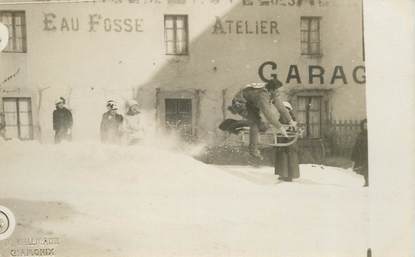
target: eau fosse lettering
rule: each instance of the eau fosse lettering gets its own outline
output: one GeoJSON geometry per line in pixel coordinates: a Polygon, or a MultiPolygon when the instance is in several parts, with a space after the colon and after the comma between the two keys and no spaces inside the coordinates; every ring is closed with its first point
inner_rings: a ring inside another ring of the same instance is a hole
{"type": "Polygon", "coordinates": [[[87,18],[87,22],[81,23],[79,17],[59,17],[54,13],[45,13],[43,20],[43,29],[46,31],[77,32],[81,30],[89,32],[143,32],[143,19],[139,18],[114,18],[106,17],[100,14],[90,14],[87,18]]]}

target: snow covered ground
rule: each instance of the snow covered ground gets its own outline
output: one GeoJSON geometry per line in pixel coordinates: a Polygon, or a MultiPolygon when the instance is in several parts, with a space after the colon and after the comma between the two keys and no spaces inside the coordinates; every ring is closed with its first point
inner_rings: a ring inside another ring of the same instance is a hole
{"type": "Polygon", "coordinates": [[[133,147],[111,146],[90,142],[55,145],[41,145],[35,142],[0,142],[0,204],[9,207],[16,215],[18,225],[11,239],[0,241],[0,256],[9,256],[11,249],[22,248],[16,241],[23,238],[59,237],[60,243],[56,247],[56,256],[128,256],[181,256],[227,256],[231,257],[256,256],[296,257],[307,256],[365,256],[368,240],[368,190],[362,187],[363,179],[349,170],[315,165],[301,165],[301,179],[293,183],[279,182],[271,167],[214,166],[201,163],[171,144],[160,142],[133,147]]]}

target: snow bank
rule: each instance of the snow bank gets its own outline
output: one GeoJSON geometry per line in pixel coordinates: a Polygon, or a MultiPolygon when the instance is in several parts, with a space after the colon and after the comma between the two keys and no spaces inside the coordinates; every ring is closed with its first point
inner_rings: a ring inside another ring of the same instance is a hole
{"type": "MultiPolygon", "coordinates": [[[[103,145],[95,142],[69,143],[58,145],[40,145],[35,142],[2,142],[1,147],[0,168],[3,184],[0,188],[1,198],[22,199],[39,203],[53,201],[69,205],[74,212],[65,219],[34,221],[30,224],[34,231],[57,235],[64,239],[57,250],[58,256],[275,256],[365,256],[367,228],[367,190],[361,187],[363,179],[350,171],[331,167],[301,165],[302,178],[294,183],[280,183],[270,167],[261,168],[230,166],[210,166],[194,159],[187,153],[194,150],[176,146],[174,138],[168,143],[161,137],[158,141],[130,147],[103,145]]],[[[45,208],[32,211],[52,216],[52,210],[45,208]]],[[[17,217],[29,217],[33,214],[29,212],[19,213],[17,217]]]]}

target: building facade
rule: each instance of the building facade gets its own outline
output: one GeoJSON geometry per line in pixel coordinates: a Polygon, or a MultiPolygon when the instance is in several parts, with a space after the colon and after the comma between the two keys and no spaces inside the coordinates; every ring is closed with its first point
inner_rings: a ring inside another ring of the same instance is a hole
{"type": "Polygon", "coordinates": [[[226,110],[234,94],[246,84],[276,77],[283,82],[282,96],[294,105],[299,123],[305,125],[307,138],[322,138],[326,123],[332,120],[358,120],[366,117],[365,94],[364,43],[361,0],[125,0],[105,0],[90,3],[81,1],[12,3],[0,5],[0,21],[9,28],[10,37],[8,46],[0,55],[0,110],[6,114],[7,136],[22,139],[41,139],[44,143],[53,141],[52,116],[55,98],[65,97],[74,117],[73,135],[75,139],[98,139],[100,121],[107,100],[112,99],[121,103],[132,98],[136,99],[150,119],[162,128],[176,128],[187,136],[207,141],[215,140],[220,133],[216,127],[223,119],[232,116],[226,110]]]}

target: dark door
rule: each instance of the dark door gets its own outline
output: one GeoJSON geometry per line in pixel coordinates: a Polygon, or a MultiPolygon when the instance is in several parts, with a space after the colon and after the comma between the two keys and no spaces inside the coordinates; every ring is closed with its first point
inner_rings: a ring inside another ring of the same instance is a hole
{"type": "Polygon", "coordinates": [[[182,137],[188,138],[192,136],[192,99],[165,99],[165,116],[166,128],[171,130],[172,129],[177,131],[182,137]]]}

